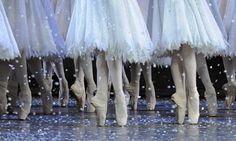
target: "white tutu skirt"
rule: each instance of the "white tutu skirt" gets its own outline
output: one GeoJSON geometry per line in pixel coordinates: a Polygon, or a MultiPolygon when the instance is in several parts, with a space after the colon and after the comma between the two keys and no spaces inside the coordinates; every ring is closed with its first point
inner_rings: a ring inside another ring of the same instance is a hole
{"type": "Polygon", "coordinates": [[[109,59],[114,58],[121,58],[125,61],[136,62],[143,62],[150,59],[151,55],[153,52],[152,43],[143,18],[140,10],[136,1],[132,0],[126,1],[128,0],[102,0],[98,1],[88,0],[75,1],[75,5],[70,25],[68,32],[67,39],[66,43],[69,49],[69,56],[73,57],[90,54],[97,50],[104,51],[109,59]]]}
{"type": "Polygon", "coordinates": [[[223,6],[224,3],[226,3],[225,11],[220,11],[222,12],[223,20],[225,27],[228,39],[229,44],[229,48],[227,50],[225,55],[228,56],[232,57],[236,57],[236,23],[236,1],[234,0],[229,0],[225,1],[220,1],[220,7],[223,6]]]}
{"type": "Polygon", "coordinates": [[[74,5],[74,0],[53,0],[54,11],[57,21],[59,27],[65,41],[67,34],[68,28],[70,23],[71,17],[73,11],[74,5]]]}
{"type": "Polygon", "coordinates": [[[106,50],[108,47],[108,41],[109,36],[107,26],[106,4],[106,0],[92,1],[94,0],[78,0],[80,1],[75,1],[75,5],[73,13],[71,19],[66,40],[66,45],[68,48],[68,55],[73,58],[75,58],[78,56],[87,55],[93,53],[95,50],[97,48],[101,50],[106,50]]]}
{"type": "Polygon", "coordinates": [[[163,28],[161,38],[161,43],[160,45],[168,51],[179,50],[182,44],[187,44],[196,50],[196,52],[205,54],[206,55],[215,55],[222,52],[226,50],[227,44],[208,6],[206,0],[165,0],[164,7],[163,24],[163,28]]]}
{"type": "Polygon", "coordinates": [[[226,41],[227,39],[227,35],[224,25],[223,20],[221,16],[220,10],[219,10],[217,1],[215,0],[206,0],[208,3],[210,9],[213,15],[214,16],[219,28],[220,28],[221,31],[225,39],[226,41]]]}
{"type": "Polygon", "coordinates": [[[10,24],[16,41],[20,52],[24,52],[27,57],[30,57],[30,50],[31,52],[30,46],[28,26],[26,10],[25,0],[4,0],[3,2],[6,12],[8,19],[10,24]]]}
{"type": "Polygon", "coordinates": [[[55,17],[53,8],[52,3],[48,0],[42,0],[42,3],[44,7],[46,14],[49,24],[53,37],[54,41],[56,45],[58,54],[54,54],[59,57],[64,57],[67,53],[67,47],[66,49],[64,39],[61,33],[55,17]]]}
{"type": "Polygon", "coordinates": [[[46,57],[52,55],[57,55],[58,53],[58,51],[55,43],[54,40],[51,28],[48,21],[48,17],[47,16],[41,0],[25,0],[26,4],[27,17],[28,23],[29,33],[30,49],[31,49],[29,53],[30,55],[30,57],[46,57]]]}
{"type": "Polygon", "coordinates": [[[154,64],[158,66],[169,66],[171,63],[171,58],[169,57],[165,57],[159,56],[160,52],[160,46],[158,45],[160,41],[161,34],[162,28],[162,21],[161,23],[163,16],[162,18],[163,12],[160,10],[163,10],[163,0],[137,0],[140,8],[142,12],[144,18],[146,22],[147,27],[150,35],[154,43],[154,47],[156,47],[156,51],[158,50],[158,52],[155,52],[154,53],[150,61],[149,62],[154,64]],[[155,22],[152,20],[155,20],[156,27],[151,25],[155,22]],[[154,5],[159,8],[153,9],[154,5]],[[152,32],[155,31],[155,34],[152,32]],[[154,35],[154,39],[153,36],[153,34],[154,35]],[[154,15],[155,13],[155,17],[154,15]]]}
{"type": "Polygon", "coordinates": [[[0,1],[0,23],[1,27],[0,38],[0,59],[3,60],[7,60],[14,59],[16,57],[20,56],[20,54],[12,31],[6,15],[4,7],[2,1],[0,1]]]}
{"type": "Polygon", "coordinates": [[[122,56],[123,59],[132,62],[144,62],[148,60],[150,60],[151,56],[153,53],[153,45],[142,14],[138,4],[136,0],[118,0],[120,1],[114,0],[109,0],[107,1],[108,7],[108,11],[109,17],[108,15],[109,20],[108,21],[112,24],[108,27],[109,31],[109,47],[107,51],[109,56],[116,55],[116,54],[120,55],[116,57],[122,56]]]}

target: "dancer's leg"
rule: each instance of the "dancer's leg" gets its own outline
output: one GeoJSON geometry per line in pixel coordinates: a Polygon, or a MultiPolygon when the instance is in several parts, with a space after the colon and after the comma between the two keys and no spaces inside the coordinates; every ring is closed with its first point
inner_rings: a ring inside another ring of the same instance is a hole
{"type": "Polygon", "coordinates": [[[217,98],[215,88],[214,88],[210,78],[209,74],[205,57],[203,54],[198,54],[197,56],[196,54],[197,64],[197,71],[203,83],[206,90],[205,93],[205,97],[207,101],[208,105],[208,108],[209,116],[216,116],[217,112],[217,107],[218,109],[217,102],[217,98]]]}
{"type": "Polygon", "coordinates": [[[8,102],[10,105],[8,107],[8,112],[13,113],[14,113],[16,105],[16,104],[18,97],[18,82],[16,78],[16,73],[13,69],[10,74],[9,80],[8,83],[8,89],[7,87],[8,91],[7,95],[8,97],[8,102]]]}
{"type": "Polygon", "coordinates": [[[182,65],[181,57],[179,53],[180,52],[176,52],[178,51],[174,52],[172,56],[171,71],[172,75],[176,90],[175,94],[172,95],[172,100],[176,103],[177,107],[177,123],[179,124],[183,124],[186,112],[186,102],[187,102],[186,98],[185,85],[184,86],[185,82],[184,76],[185,76],[182,65]]]}
{"type": "Polygon", "coordinates": [[[88,112],[94,112],[95,110],[95,109],[91,103],[91,98],[93,97],[96,90],[96,85],[94,80],[93,71],[92,58],[90,56],[87,56],[79,58],[79,60],[83,69],[84,75],[85,73],[85,78],[87,82],[88,86],[86,91],[88,104],[88,112]]]}
{"type": "Polygon", "coordinates": [[[105,53],[101,51],[97,57],[96,63],[97,69],[97,92],[95,96],[91,99],[91,102],[94,106],[96,110],[96,112],[98,116],[98,126],[104,126],[107,112],[108,100],[108,78],[108,68],[107,63],[105,60],[105,53]]]}
{"type": "Polygon", "coordinates": [[[43,73],[41,60],[38,58],[31,58],[33,59],[29,59],[28,62],[29,67],[32,73],[35,77],[37,82],[38,82],[40,89],[40,90],[42,93],[42,97],[43,107],[43,111],[45,114],[49,114],[51,113],[53,109],[52,96],[50,87],[47,84],[47,82],[45,82],[43,73]]]}
{"type": "Polygon", "coordinates": [[[138,98],[140,90],[140,82],[141,68],[140,64],[134,63],[132,64],[131,65],[131,76],[130,87],[132,91],[130,91],[130,93],[133,91],[135,93],[131,94],[131,109],[135,111],[136,109],[137,111],[138,99],[138,98]]]}
{"type": "Polygon", "coordinates": [[[189,93],[188,98],[188,114],[190,121],[190,123],[194,124],[198,123],[199,115],[199,95],[197,89],[196,72],[197,74],[196,57],[195,52],[191,47],[187,45],[183,45],[182,49],[181,47],[181,52],[183,59],[183,65],[186,75],[186,81],[188,88],[187,88],[189,93]]]}
{"type": "Polygon", "coordinates": [[[129,80],[128,80],[124,66],[123,64],[122,71],[122,77],[125,90],[126,89],[128,89],[126,88],[130,86],[129,80]]]}
{"type": "Polygon", "coordinates": [[[235,64],[236,60],[235,58],[228,57],[224,57],[223,60],[225,69],[228,82],[229,83],[224,84],[223,88],[226,92],[226,100],[225,98],[226,105],[226,109],[230,109],[232,105],[234,97],[235,97],[236,88],[235,81],[235,71],[236,71],[235,67],[236,63],[235,64]]]}
{"type": "Polygon", "coordinates": [[[66,79],[64,70],[63,61],[61,58],[58,58],[56,62],[55,60],[52,64],[53,64],[53,68],[59,80],[60,86],[59,96],[60,102],[62,106],[66,106],[68,104],[69,100],[69,91],[67,79],[66,79]]]}
{"type": "Polygon", "coordinates": [[[147,105],[147,109],[149,110],[153,110],[155,109],[156,101],[155,89],[153,84],[152,77],[152,65],[151,67],[150,63],[144,63],[146,64],[142,65],[143,74],[146,84],[146,90],[145,94],[146,94],[147,105]]]}
{"type": "Polygon", "coordinates": [[[44,76],[45,80],[47,83],[47,84],[52,91],[53,83],[52,85],[53,81],[52,79],[53,75],[53,72],[54,74],[52,64],[50,61],[46,60],[43,61],[44,76]]]}
{"type": "Polygon", "coordinates": [[[31,91],[29,86],[28,77],[27,67],[26,58],[24,53],[22,53],[20,58],[17,58],[18,62],[16,64],[16,62],[14,63],[16,67],[16,74],[17,82],[19,83],[20,89],[19,97],[21,104],[20,106],[19,119],[25,120],[30,112],[31,109],[32,99],[31,91]]]}
{"type": "Polygon", "coordinates": [[[86,96],[85,91],[84,78],[84,74],[83,69],[80,62],[78,58],[76,58],[74,59],[75,73],[76,79],[74,84],[71,87],[71,89],[75,96],[78,103],[79,111],[84,111],[85,103],[86,96]]]}
{"type": "Polygon", "coordinates": [[[115,59],[117,60],[109,60],[107,61],[109,70],[111,77],[112,82],[115,92],[115,96],[116,96],[115,100],[116,116],[117,122],[119,126],[123,126],[127,124],[127,120],[128,116],[127,111],[127,106],[125,96],[123,91],[122,80],[122,61],[119,59],[115,59]]]}

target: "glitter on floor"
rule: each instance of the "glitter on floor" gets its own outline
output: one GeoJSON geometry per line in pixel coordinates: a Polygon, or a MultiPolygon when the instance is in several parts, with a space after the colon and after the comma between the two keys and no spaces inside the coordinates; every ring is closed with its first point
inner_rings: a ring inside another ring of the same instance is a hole
{"type": "MultiPolygon", "coordinates": [[[[33,108],[28,120],[24,121],[18,121],[16,115],[4,115],[0,121],[0,141],[20,140],[29,141],[35,140],[40,141],[50,140],[54,141],[59,140],[67,141],[80,140],[123,140],[121,141],[130,140],[172,140],[179,141],[190,140],[194,141],[203,140],[208,141],[221,140],[229,140],[231,141],[236,140],[236,105],[234,105],[233,110],[224,110],[224,101],[219,101],[219,107],[220,107],[218,116],[211,118],[207,116],[205,100],[201,100],[201,116],[199,125],[187,125],[189,124],[179,125],[175,125],[175,107],[171,101],[163,99],[158,101],[157,108],[155,111],[149,111],[145,110],[145,101],[140,99],[139,106],[139,110],[136,112],[129,112],[128,126],[121,128],[116,126],[113,101],[110,101],[111,106],[110,107],[106,123],[106,127],[96,127],[96,113],[78,113],[75,100],[71,100],[67,108],[63,108],[55,106],[53,115],[43,115],[40,108],[40,100],[37,99],[33,101],[33,108]]],[[[57,105],[57,101],[53,104],[57,105]]]]}

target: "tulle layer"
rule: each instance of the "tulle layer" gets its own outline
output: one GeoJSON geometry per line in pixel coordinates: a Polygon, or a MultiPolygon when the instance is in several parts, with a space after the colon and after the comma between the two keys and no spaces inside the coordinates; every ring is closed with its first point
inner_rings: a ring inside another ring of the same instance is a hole
{"type": "Polygon", "coordinates": [[[179,50],[182,44],[187,44],[194,48],[198,53],[202,53],[205,55],[212,56],[218,54],[223,54],[227,47],[227,42],[224,37],[206,1],[204,0],[199,1],[193,0],[164,0],[162,5],[161,5],[156,2],[154,5],[154,11],[153,28],[153,32],[154,44],[157,48],[156,54],[162,55],[166,53],[166,52],[170,52],[174,50],[179,50]],[[161,14],[160,10],[163,4],[164,10],[163,15],[161,14]],[[155,14],[160,16],[155,19],[155,14]]]}
{"type": "Polygon", "coordinates": [[[108,59],[121,58],[125,61],[136,62],[143,62],[150,59],[153,49],[152,43],[144,20],[142,14],[136,1],[132,0],[127,1],[125,0],[102,0],[98,1],[86,0],[82,0],[80,1],[76,1],[70,25],[68,32],[66,44],[68,48],[69,52],[69,56],[73,57],[78,56],[92,54],[96,51],[104,51],[106,54],[108,59]]]}
{"type": "Polygon", "coordinates": [[[2,1],[0,1],[0,23],[1,27],[0,38],[0,59],[3,60],[7,60],[14,59],[16,57],[20,56],[20,55],[17,44],[12,31],[11,28],[11,27],[8,21],[4,7],[2,1]]]}

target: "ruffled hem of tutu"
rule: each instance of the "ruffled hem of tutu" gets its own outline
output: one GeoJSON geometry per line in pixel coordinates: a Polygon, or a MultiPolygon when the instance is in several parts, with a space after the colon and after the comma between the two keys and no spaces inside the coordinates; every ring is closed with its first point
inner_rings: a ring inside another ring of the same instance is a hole
{"type": "Polygon", "coordinates": [[[192,43],[187,41],[179,42],[173,42],[167,43],[161,42],[159,46],[162,46],[158,48],[157,48],[154,54],[159,57],[162,57],[170,55],[170,53],[171,53],[176,50],[179,50],[182,45],[185,44],[189,45],[190,47],[194,49],[196,53],[201,53],[208,57],[223,56],[226,54],[226,50],[230,47],[229,46],[228,42],[224,40],[224,42],[223,43],[213,44],[211,42],[207,43],[204,44],[199,42],[200,43],[192,43]]]}
{"type": "Polygon", "coordinates": [[[26,54],[26,58],[28,59],[33,58],[48,57],[53,56],[59,56],[59,54],[57,50],[53,50],[45,52],[39,51],[35,51],[32,50],[28,51],[24,54],[26,54]]]}
{"type": "Polygon", "coordinates": [[[116,58],[122,59],[125,63],[126,61],[128,62],[143,63],[148,61],[151,59],[153,52],[153,48],[152,43],[146,45],[145,48],[138,45],[135,47],[128,44],[122,43],[124,44],[115,44],[102,46],[101,44],[99,45],[95,45],[95,44],[91,46],[82,44],[68,44],[68,57],[75,58],[79,56],[86,56],[91,55],[89,56],[94,56],[98,53],[96,52],[105,52],[106,54],[106,59],[111,60],[118,59],[116,58]]]}
{"type": "Polygon", "coordinates": [[[16,58],[21,56],[19,51],[17,47],[15,46],[4,46],[4,47],[0,45],[1,51],[0,56],[0,60],[2,60],[7,61],[12,60],[16,58]]]}

